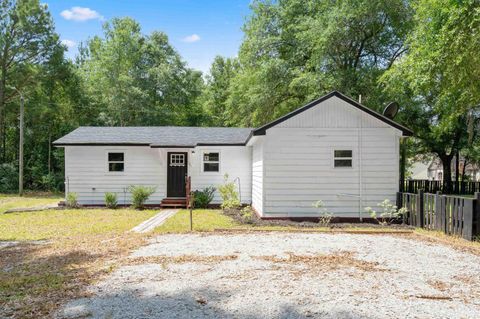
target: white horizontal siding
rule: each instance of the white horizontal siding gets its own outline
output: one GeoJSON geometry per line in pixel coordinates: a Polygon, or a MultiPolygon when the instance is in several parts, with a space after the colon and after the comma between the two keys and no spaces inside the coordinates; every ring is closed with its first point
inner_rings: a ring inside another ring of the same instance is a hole
{"type": "MultiPolygon", "coordinates": [[[[210,148],[204,147],[195,148],[192,154],[192,149],[164,149],[145,147],[72,146],[67,146],[65,150],[65,158],[67,191],[77,193],[80,204],[104,204],[104,193],[109,192],[116,193],[120,204],[131,204],[131,198],[127,188],[132,185],[142,185],[156,187],[156,192],[148,199],[147,204],[159,204],[163,198],[167,197],[166,191],[167,187],[167,152],[188,152],[188,173],[192,178],[192,190],[202,189],[208,186],[218,187],[223,181],[223,174],[228,173],[232,179],[239,177],[241,186],[241,198],[243,203],[251,204],[251,147],[231,147],[227,146],[210,148]],[[209,151],[218,151],[220,155],[220,173],[201,172],[202,162],[202,155],[204,150],[209,151]],[[108,151],[125,152],[125,171],[121,173],[109,173],[107,167],[107,155],[108,151]]],[[[221,201],[217,190],[213,203],[220,203],[221,201]]]]}
{"type": "Polygon", "coordinates": [[[67,146],[65,149],[66,182],[67,191],[77,193],[80,204],[104,204],[104,196],[105,192],[111,192],[116,193],[120,204],[131,202],[130,195],[127,190],[130,185],[142,185],[156,187],[156,192],[152,195],[147,203],[158,203],[165,197],[166,187],[166,170],[161,159],[161,150],[138,146],[122,147],[96,146],[67,146]],[[121,173],[108,172],[107,163],[107,152],[125,152],[125,171],[121,173]]]}
{"type": "Polygon", "coordinates": [[[263,158],[263,138],[259,138],[259,140],[253,145],[252,156],[252,205],[255,210],[261,215],[263,215],[263,203],[264,205],[263,196],[264,171],[263,158]]]}
{"type": "Polygon", "coordinates": [[[209,147],[195,147],[195,153],[191,155],[191,166],[189,166],[189,174],[192,179],[192,190],[201,190],[209,186],[214,186],[217,190],[214,196],[213,204],[221,204],[221,198],[218,190],[218,186],[224,183],[224,175],[228,173],[230,182],[236,179],[237,188],[240,183],[240,195],[242,203],[246,204],[250,204],[252,199],[251,192],[251,181],[252,177],[251,162],[251,147],[241,146],[225,146],[219,147],[215,146],[209,147]],[[220,172],[203,172],[202,167],[203,163],[202,158],[204,152],[220,152],[220,172]]]}
{"type": "Polygon", "coordinates": [[[264,184],[264,217],[305,217],[318,215],[318,211],[312,204],[319,200],[323,201],[327,210],[340,217],[358,217],[360,212],[367,217],[362,208],[369,206],[379,210],[377,205],[385,199],[394,201],[398,186],[399,155],[398,146],[400,132],[381,121],[355,108],[342,100],[334,97],[267,130],[265,139],[264,163],[265,167],[264,184]],[[335,149],[351,149],[353,153],[353,168],[333,168],[333,153],[335,149]],[[359,196],[361,192],[363,198],[360,206],[358,197],[348,196],[349,195],[359,196]],[[360,178],[362,186],[360,191],[360,178]]]}

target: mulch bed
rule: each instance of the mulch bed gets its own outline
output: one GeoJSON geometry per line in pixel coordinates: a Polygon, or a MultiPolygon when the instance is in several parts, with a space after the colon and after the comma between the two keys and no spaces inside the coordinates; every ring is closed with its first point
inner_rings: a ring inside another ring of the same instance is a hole
{"type": "Polygon", "coordinates": [[[247,222],[243,217],[240,209],[223,210],[223,214],[232,218],[236,221],[241,224],[257,226],[287,226],[299,228],[309,228],[328,227],[333,229],[362,228],[370,228],[374,229],[379,228],[383,229],[390,228],[393,230],[413,230],[415,227],[404,224],[394,223],[388,225],[382,225],[372,221],[371,219],[365,219],[364,223],[359,222],[353,223],[343,222],[333,219],[331,223],[326,226],[319,223],[318,220],[303,220],[279,219],[275,220],[261,219],[255,213],[247,222]]]}

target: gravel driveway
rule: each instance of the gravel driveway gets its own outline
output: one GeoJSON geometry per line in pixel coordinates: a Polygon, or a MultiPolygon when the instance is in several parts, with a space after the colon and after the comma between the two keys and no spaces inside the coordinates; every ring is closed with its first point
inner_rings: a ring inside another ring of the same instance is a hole
{"type": "Polygon", "coordinates": [[[250,234],[165,235],[134,253],[126,264],[113,273],[104,281],[91,288],[92,296],[69,302],[60,313],[60,317],[81,318],[301,318],[307,317],[324,318],[480,318],[480,257],[457,251],[446,246],[423,242],[418,239],[383,235],[323,234],[289,233],[254,233],[250,234]]]}

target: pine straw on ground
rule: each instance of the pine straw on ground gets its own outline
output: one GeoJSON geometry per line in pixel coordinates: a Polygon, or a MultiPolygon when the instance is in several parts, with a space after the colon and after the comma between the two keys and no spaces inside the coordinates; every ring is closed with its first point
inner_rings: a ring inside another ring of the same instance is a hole
{"type": "Polygon", "coordinates": [[[255,258],[266,261],[272,262],[278,264],[301,264],[308,265],[310,270],[333,270],[341,268],[349,268],[353,267],[363,271],[379,271],[384,269],[379,268],[379,263],[366,261],[355,258],[355,253],[350,251],[342,251],[331,254],[305,255],[297,255],[291,252],[287,253],[288,257],[286,258],[280,258],[276,256],[256,256],[255,258]]]}
{"type": "Polygon", "coordinates": [[[221,256],[217,255],[211,256],[185,255],[178,256],[153,256],[141,257],[129,258],[124,261],[123,265],[131,265],[154,264],[170,264],[193,263],[212,264],[216,264],[223,261],[229,261],[237,259],[239,257],[236,255],[229,255],[221,256]]]}
{"type": "Polygon", "coordinates": [[[0,249],[0,318],[38,318],[51,317],[61,304],[67,300],[84,296],[86,295],[86,287],[108,274],[134,249],[144,244],[147,237],[130,233],[114,235],[110,234],[68,238],[44,244],[23,243],[15,246],[0,249]]]}
{"type": "Polygon", "coordinates": [[[475,255],[480,257],[480,242],[476,241],[469,241],[459,237],[444,234],[443,232],[420,229],[416,229],[415,233],[411,235],[405,235],[415,240],[420,240],[426,243],[438,244],[451,247],[455,250],[475,255]]]}

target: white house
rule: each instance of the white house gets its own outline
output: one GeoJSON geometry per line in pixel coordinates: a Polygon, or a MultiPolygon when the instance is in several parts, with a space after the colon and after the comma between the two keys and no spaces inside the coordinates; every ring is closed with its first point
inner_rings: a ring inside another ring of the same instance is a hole
{"type": "MultiPolygon", "coordinates": [[[[386,198],[394,201],[399,185],[399,139],[412,134],[411,130],[335,91],[259,128],[153,127],[81,127],[54,142],[56,146],[65,147],[65,168],[66,192],[76,192],[81,204],[100,205],[104,203],[104,192],[117,192],[120,204],[129,204],[130,198],[127,188],[131,185],[148,185],[157,188],[148,203],[153,204],[167,203],[170,198],[185,198],[185,176],[191,176],[191,190],[201,189],[211,185],[217,186],[223,182],[224,173],[238,184],[242,203],[251,205],[262,218],[316,217],[319,210],[313,207],[314,202],[321,200],[325,203],[325,208],[339,217],[359,217],[366,205],[374,207],[386,198]]],[[[220,197],[216,194],[213,203],[221,203],[220,197]]]]}

